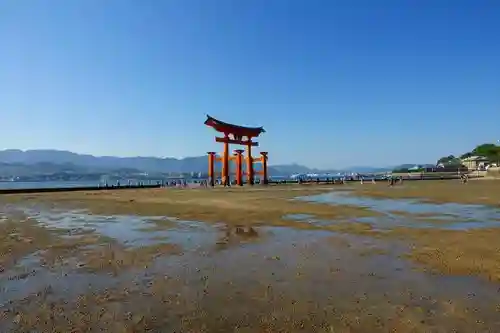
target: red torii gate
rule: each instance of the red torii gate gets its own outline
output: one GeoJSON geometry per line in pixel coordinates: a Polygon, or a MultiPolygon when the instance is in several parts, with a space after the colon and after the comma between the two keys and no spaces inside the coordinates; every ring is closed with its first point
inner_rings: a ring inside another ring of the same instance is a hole
{"type": "Polygon", "coordinates": [[[258,142],[251,141],[262,133],[266,133],[263,127],[247,127],[226,123],[207,115],[207,118],[204,124],[214,129],[218,132],[223,133],[225,137],[215,137],[216,142],[224,143],[224,149],[222,157],[217,157],[215,152],[208,152],[209,163],[208,172],[210,185],[215,186],[215,175],[214,164],[216,160],[222,162],[222,181],[225,185],[230,183],[229,174],[229,160],[235,160],[236,164],[236,181],[239,186],[243,185],[243,161],[245,158],[247,165],[247,184],[254,185],[254,162],[258,162],[262,163],[262,169],[259,173],[262,177],[261,184],[268,184],[267,164],[268,152],[261,152],[261,158],[253,158],[251,148],[259,146],[258,142]],[[229,144],[243,145],[247,147],[247,155],[246,159],[243,155],[244,150],[237,149],[234,156],[230,156],[229,151],[229,144]]]}

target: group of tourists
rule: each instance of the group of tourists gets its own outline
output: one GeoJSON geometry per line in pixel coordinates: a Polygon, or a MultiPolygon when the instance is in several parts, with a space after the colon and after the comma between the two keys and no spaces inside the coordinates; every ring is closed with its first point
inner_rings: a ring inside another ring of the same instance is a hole
{"type": "Polygon", "coordinates": [[[183,179],[178,179],[176,180],[166,181],[161,185],[164,187],[184,187],[182,188],[188,187],[188,183],[187,180],[183,179]]]}
{"type": "MultiPolygon", "coordinates": [[[[169,182],[165,182],[164,187],[188,187],[188,184],[186,180],[173,180],[169,182]]],[[[402,176],[391,176],[387,178],[388,186],[402,185],[404,180],[402,176]]],[[[230,187],[237,183],[234,181],[218,179],[219,180],[215,180],[215,185],[221,185],[225,187],[230,187]]],[[[346,177],[336,178],[326,179],[326,183],[337,184],[345,184],[347,180],[346,177]]],[[[201,180],[195,181],[201,187],[209,187],[210,184],[208,180],[201,180]]],[[[460,181],[464,184],[468,182],[469,176],[466,174],[460,174],[460,181]]],[[[365,183],[365,177],[359,176],[360,185],[365,183]]],[[[297,183],[301,184],[307,182],[306,180],[299,178],[297,183]]],[[[370,182],[374,184],[376,183],[375,178],[370,178],[370,182]]],[[[316,184],[321,182],[320,178],[316,178],[316,184]]]]}
{"type": "MultiPolygon", "coordinates": [[[[346,180],[345,176],[340,178],[326,178],[326,180],[324,182],[327,184],[345,184],[346,180]]],[[[318,184],[322,182],[322,181],[319,177],[315,179],[317,180],[312,179],[308,178],[310,179],[298,178],[297,180],[298,184],[302,184],[306,183],[315,182],[318,184]]],[[[286,181],[283,182],[286,183],[286,181]]]]}
{"type": "MultiPolygon", "coordinates": [[[[392,187],[393,186],[397,184],[403,185],[403,179],[400,175],[400,177],[396,177],[390,176],[392,177],[387,178],[388,185],[392,187]]],[[[365,180],[363,176],[359,177],[360,184],[364,184],[365,180]]],[[[375,178],[371,178],[371,182],[372,184],[376,184],[376,180],[375,178]]]]}
{"type": "Polygon", "coordinates": [[[403,177],[401,176],[397,177],[390,177],[388,180],[388,185],[392,187],[393,186],[398,184],[401,185],[403,184],[403,177]]]}

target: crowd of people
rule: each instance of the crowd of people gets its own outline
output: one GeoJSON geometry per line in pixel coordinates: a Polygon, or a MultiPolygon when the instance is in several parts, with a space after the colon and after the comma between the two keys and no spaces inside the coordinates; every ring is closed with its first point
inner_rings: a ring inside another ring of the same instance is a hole
{"type": "MultiPolygon", "coordinates": [[[[168,188],[176,187],[187,188],[191,186],[187,179],[172,179],[174,180],[157,181],[156,185],[160,187],[170,187],[168,188]]],[[[339,178],[326,178],[326,184],[345,184],[349,180],[351,181],[356,179],[341,177],[339,178]]],[[[391,176],[387,178],[388,186],[403,185],[403,176],[391,176]]],[[[224,181],[220,179],[216,179],[214,185],[221,185],[225,187],[230,187],[236,184],[235,180],[231,181],[231,180],[224,181]]],[[[209,180],[195,180],[191,183],[195,186],[208,188],[210,185],[209,180]]],[[[298,184],[313,182],[319,183],[322,182],[320,178],[314,179],[302,179],[300,178],[297,180],[298,184]]],[[[361,176],[355,177],[359,180],[360,184],[364,184],[366,180],[370,180],[371,183],[376,183],[376,179],[374,178],[365,179],[365,177],[360,175],[361,176]]],[[[459,176],[460,181],[464,184],[468,182],[469,178],[468,174],[462,172],[459,176]]],[[[110,185],[106,182],[103,187],[120,187],[120,181],[117,181],[116,185],[110,185]]],[[[133,186],[138,186],[140,187],[145,185],[143,182],[139,182],[133,186]]],[[[132,186],[132,184],[129,180],[128,186],[132,186]]]]}

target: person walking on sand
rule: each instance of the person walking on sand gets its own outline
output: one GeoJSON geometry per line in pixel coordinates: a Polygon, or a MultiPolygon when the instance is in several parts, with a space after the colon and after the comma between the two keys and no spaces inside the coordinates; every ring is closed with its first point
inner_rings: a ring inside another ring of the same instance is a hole
{"type": "Polygon", "coordinates": [[[460,176],[461,181],[464,185],[465,184],[468,182],[468,175],[463,173],[460,176]]]}
{"type": "Polygon", "coordinates": [[[393,187],[395,182],[395,178],[393,177],[391,177],[389,181],[389,186],[392,187],[393,187]]]}

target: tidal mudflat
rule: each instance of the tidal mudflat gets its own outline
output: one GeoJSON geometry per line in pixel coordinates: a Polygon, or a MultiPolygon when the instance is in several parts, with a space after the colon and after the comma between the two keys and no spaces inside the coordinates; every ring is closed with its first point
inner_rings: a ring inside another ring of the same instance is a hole
{"type": "MultiPolygon", "coordinates": [[[[483,193],[490,201],[474,200],[474,194],[457,193],[457,182],[417,182],[390,189],[384,184],[345,187],[277,186],[236,189],[165,189],[18,195],[1,197],[0,246],[0,330],[16,332],[46,331],[57,332],[106,331],[117,332],[175,331],[180,332],[433,332],[473,332],[500,331],[500,251],[498,243],[500,212],[493,206],[495,193],[483,193]],[[449,185],[448,200],[415,195],[420,185],[427,189],[434,183],[442,194],[449,185]],[[433,201],[450,203],[436,206],[433,201]]],[[[471,182],[459,188],[480,186],[471,182]]]]}

